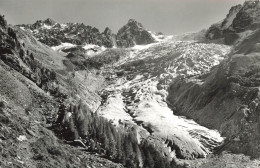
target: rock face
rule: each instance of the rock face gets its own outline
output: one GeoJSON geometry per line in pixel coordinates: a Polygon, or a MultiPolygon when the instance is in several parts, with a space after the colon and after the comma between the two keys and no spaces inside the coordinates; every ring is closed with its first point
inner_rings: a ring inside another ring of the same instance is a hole
{"type": "Polygon", "coordinates": [[[117,45],[123,47],[131,47],[135,45],[140,45],[149,44],[154,42],[154,39],[150,33],[146,30],[145,29],[142,24],[132,19],[130,19],[126,25],[121,28],[118,32],[116,37],[117,41],[117,45]]]}
{"type": "Polygon", "coordinates": [[[226,17],[222,22],[218,23],[212,25],[207,32],[206,36],[207,38],[212,40],[214,39],[218,39],[223,37],[224,30],[229,28],[232,24],[233,21],[236,16],[236,15],[240,10],[242,7],[242,5],[239,5],[232,7],[226,17]]]}
{"type": "Polygon", "coordinates": [[[253,0],[251,1],[247,1],[242,5],[238,5],[231,8],[228,14],[224,20],[223,21],[213,25],[209,28],[206,34],[207,39],[213,40],[223,38],[225,43],[226,44],[230,45],[235,43],[241,40],[249,33],[253,30],[259,27],[260,21],[260,5],[259,0],[253,0]]]}
{"type": "Polygon", "coordinates": [[[118,47],[131,47],[136,44],[138,45],[147,44],[151,43],[155,41],[151,34],[141,24],[134,20],[130,18],[129,22],[118,31],[117,35],[113,34],[111,29],[107,27],[105,28],[104,32],[100,32],[97,28],[77,23],[70,23],[62,24],[58,23],[53,20],[49,18],[43,21],[41,20],[36,21],[36,23],[27,25],[23,24],[18,26],[24,29],[29,29],[38,40],[43,43],[49,46],[58,46],[64,43],[70,43],[76,45],[82,45],[91,44],[99,46],[103,46],[107,48],[118,47]]]}

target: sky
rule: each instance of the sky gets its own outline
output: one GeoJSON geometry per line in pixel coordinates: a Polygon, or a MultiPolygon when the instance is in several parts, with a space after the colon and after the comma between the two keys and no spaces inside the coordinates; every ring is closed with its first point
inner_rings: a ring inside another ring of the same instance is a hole
{"type": "Polygon", "coordinates": [[[242,4],[245,0],[0,0],[0,14],[5,16],[9,24],[23,24],[33,23],[37,20],[45,20],[46,18],[50,18],[60,23],[75,22],[82,23],[96,27],[102,32],[107,26],[115,33],[130,19],[134,19],[143,24],[145,28],[155,32],[161,32],[168,35],[173,34],[181,34],[187,32],[195,32],[207,28],[212,24],[224,19],[230,8],[235,5],[242,4]]]}

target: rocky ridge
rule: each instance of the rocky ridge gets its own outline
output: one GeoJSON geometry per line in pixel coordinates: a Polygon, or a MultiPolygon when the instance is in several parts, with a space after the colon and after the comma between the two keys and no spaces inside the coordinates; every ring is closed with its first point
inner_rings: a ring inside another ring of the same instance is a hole
{"type": "Polygon", "coordinates": [[[105,28],[104,32],[100,32],[97,28],[91,26],[87,26],[82,23],[69,23],[61,24],[54,21],[49,18],[45,20],[39,20],[32,24],[27,24],[17,25],[20,27],[28,30],[41,42],[49,46],[53,47],[58,46],[62,44],[70,44],[79,46],[83,46],[87,44],[90,44],[98,46],[103,46],[107,48],[118,47],[131,47],[137,44],[147,44],[152,43],[156,40],[152,37],[151,33],[146,30],[142,25],[142,24],[132,19],[129,20],[127,24],[120,29],[117,34],[113,34],[110,28],[105,28]]]}
{"type": "Polygon", "coordinates": [[[260,8],[260,4],[259,0],[248,0],[250,1],[245,1],[243,5],[239,5],[232,7],[224,20],[211,26],[206,33],[206,37],[211,40],[222,39],[224,39],[224,43],[227,44],[233,44],[237,43],[247,37],[252,31],[258,27],[259,27],[260,21],[260,12],[259,14],[260,8]]]}
{"type": "Polygon", "coordinates": [[[110,29],[106,28],[104,32],[100,32],[97,28],[89,26],[87,26],[82,23],[70,23],[62,24],[58,23],[53,20],[48,18],[49,19],[43,20],[39,20],[34,23],[35,24],[23,25],[19,25],[19,27],[26,29],[27,29],[41,42],[49,46],[57,46],[63,43],[69,43],[77,45],[90,44],[94,44],[100,46],[104,46],[109,48],[113,47],[113,43],[112,41],[113,35],[110,29]]]}

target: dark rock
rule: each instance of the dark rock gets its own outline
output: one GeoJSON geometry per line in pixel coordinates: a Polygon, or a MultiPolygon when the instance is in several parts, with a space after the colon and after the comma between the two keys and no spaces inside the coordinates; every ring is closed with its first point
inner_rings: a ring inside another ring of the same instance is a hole
{"type": "Polygon", "coordinates": [[[112,30],[110,28],[106,27],[103,33],[104,35],[108,36],[112,35],[112,30]]]}
{"type": "Polygon", "coordinates": [[[42,22],[48,25],[54,25],[56,22],[53,20],[49,18],[48,18],[42,22]]]}
{"type": "Polygon", "coordinates": [[[259,26],[260,19],[260,15],[258,11],[260,10],[260,5],[259,0],[253,0],[251,1],[247,1],[242,5],[237,5],[231,8],[228,14],[224,20],[223,22],[212,25],[207,31],[206,34],[206,38],[210,40],[214,40],[222,38],[224,38],[224,42],[229,45],[234,44],[239,41],[240,38],[238,34],[248,30],[255,30],[260,27],[259,26]]]}
{"type": "Polygon", "coordinates": [[[6,116],[2,114],[0,114],[0,122],[6,124],[10,122],[10,119],[6,116]]]}
{"type": "Polygon", "coordinates": [[[239,38],[240,36],[236,33],[226,33],[224,38],[225,44],[230,45],[234,44],[239,38]]]}
{"type": "Polygon", "coordinates": [[[5,108],[5,105],[3,101],[2,102],[0,98],[0,108],[5,108]]]}
{"type": "Polygon", "coordinates": [[[212,25],[208,30],[207,35],[206,33],[206,38],[210,39],[211,40],[218,39],[223,37],[223,31],[220,26],[221,25],[212,25]]]}
{"type": "Polygon", "coordinates": [[[135,45],[135,44],[139,45],[143,45],[152,43],[155,41],[151,34],[146,30],[145,29],[142,24],[132,19],[130,19],[126,25],[121,28],[118,32],[116,37],[117,41],[117,45],[121,47],[131,47],[135,45]]]}
{"type": "Polygon", "coordinates": [[[0,24],[4,29],[7,25],[7,23],[5,19],[4,19],[4,15],[2,16],[1,14],[0,16],[0,24]]]}

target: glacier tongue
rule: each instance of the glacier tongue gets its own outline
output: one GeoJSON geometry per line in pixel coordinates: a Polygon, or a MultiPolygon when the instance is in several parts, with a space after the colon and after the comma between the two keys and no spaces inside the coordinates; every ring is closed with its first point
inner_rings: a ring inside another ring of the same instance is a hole
{"type": "Polygon", "coordinates": [[[148,138],[163,144],[163,148],[169,150],[169,155],[184,158],[204,157],[212,151],[214,147],[219,146],[224,139],[218,131],[209,129],[198,124],[194,121],[181,116],[176,116],[166,103],[167,91],[168,84],[174,81],[175,77],[180,76],[195,80],[199,80],[191,77],[205,73],[212,67],[218,64],[230,50],[231,48],[223,45],[198,43],[194,41],[175,41],[171,38],[167,38],[157,43],[144,46],[137,46],[132,48],[128,57],[118,62],[117,68],[126,72],[123,76],[114,78],[115,82],[102,91],[103,94],[108,94],[106,100],[97,112],[101,115],[113,121],[116,125],[126,123],[133,125],[139,128],[139,133],[142,138],[148,138]]]}

